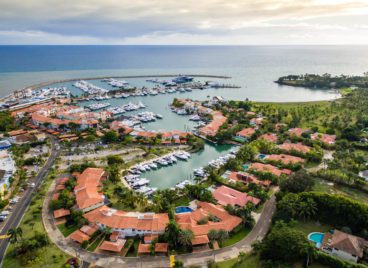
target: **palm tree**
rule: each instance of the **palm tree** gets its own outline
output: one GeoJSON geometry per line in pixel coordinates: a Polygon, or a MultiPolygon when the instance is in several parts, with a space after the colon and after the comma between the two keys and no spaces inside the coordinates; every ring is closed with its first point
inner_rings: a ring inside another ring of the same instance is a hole
{"type": "Polygon", "coordinates": [[[223,241],[229,238],[229,236],[228,232],[222,229],[221,229],[217,231],[217,240],[220,244],[221,245],[223,241]]]}
{"type": "Polygon", "coordinates": [[[212,231],[211,229],[208,233],[208,236],[209,240],[213,243],[216,239],[217,241],[217,231],[212,229],[212,231]]]}
{"type": "Polygon", "coordinates": [[[194,237],[194,235],[192,231],[190,230],[181,230],[179,234],[178,241],[182,246],[187,247],[191,247],[192,245],[192,240],[194,237]]]}
{"type": "Polygon", "coordinates": [[[105,237],[111,234],[112,233],[112,229],[110,227],[104,226],[101,231],[102,233],[105,237]]]}
{"type": "Polygon", "coordinates": [[[316,214],[317,210],[316,204],[314,200],[310,198],[307,198],[306,200],[299,203],[298,208],[299,211],[298,214],[299,217],[303,218],[304,222],[307,218],[308,219],[316,214]]]}
{"type": "Polygon", "coordinates": [[[169,243],[173,248],[177,248],[178,243],[178,239],[180,232],[180,228],[177,223],[173,220],[170,220],[165,229],[165,235],[169,243]]]}
{"type": "Polygon", "coordinates": [[[8,230],[7,235],[11,236],[10,237],[9,241],[13,244],[18,242],[19,239],[17,238],[21,238],[23,233],[21,228],[19,227],[15,228],[12,228],[8,230]]]}

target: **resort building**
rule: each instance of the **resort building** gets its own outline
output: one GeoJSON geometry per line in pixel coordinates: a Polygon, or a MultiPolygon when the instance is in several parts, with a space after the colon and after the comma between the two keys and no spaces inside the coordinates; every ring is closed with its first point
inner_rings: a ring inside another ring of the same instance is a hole
{"type": "Polygon", "coordinates": [[[265,187],[269,187],[270,186],[272,182],[269,180],[261,180],[257,179],[254,175],[244,172],[228,171],[226,171],[222,176],[223,178],[235,183],[237,182],[241,182],[247,185],[251,183],[265,187]]]}
{"type": "Polygon", "coordinates": [[[288,131],[290,135],[291,136],[302,137],[302,134],[307,132],[311,130],[308,129],[298,128],[292,128],[288,130],[288,131]]]}
{"type": "Polygon", "coordinates": [[[257,139],[262,140],[262,139],[273,143],[276,143],[278,139],[277,135],[274,133],[267,133],[262,135],[257,139]]]}
{"type": "Polygon", "coordinates": [[[303,158],[289,155],[283,154],[272,154],[266,156],[265,160],[276,162],[279,162],[286,165],[291,164],[301,164],[305,162],[305,161],[303,158]]]}
{"type": "Polygon", "coordinates": [[[213,111],[211,114],[213,117],[212,121],[210,123],[203,127],[199,129],[200,136],[201,135],[206,136],[210,136],[212,137],[216,135],[220,127],[226,122],[227,118],[224,116],[223,116],[221,112],[217,111],[213,111]]]}
{"type": "Polygon", "coordinates": [[[253,170],[257,172],[266,173],[270,173],[278,177],[284,174],[285,175],[289,175],[293,172],[291,170],[287,169],[280,169],[274,166],[269,164],[257,163],[252,163],[249,168],[251,170],[253,170]]]}
{"type": "Polygon", "coordinates": [[[334,256],[351,261],[356,262],[358,261],[358,259],[363,257],[365,251],[368,247],[368,241],[360,237],[345,233],[335,229],[332,233],[329,232],[324,234],[322,243],[320,249],[325,252],[334,256]]]}
{"type": "Polygon", "coordinates": [[[69,238],[75,242],[77,242],[77,243],[81,244],[85,241],[86,241],[90,240],[90,236],[86,234],[80,230],[79,229],[73,232],[73,233],[69,235],[69,238]]]}
{"type": "Polygon", "coordinates": [[[213,197],[217,200],[217,203],[224,206],[228,205],[235,206],[243,207],[244,206],[249,202],[253,203],[256,207],[260,202],[261,200],[257,198],[251,196],[244,193],[228,187],[226,186],[220,186],[212,193],[213,197]]]}
{"type": "Polygon", "coordinates": [[[315,133],[311,134],[311,139],[314,140],[318,140],[327,145],[331,145],[335,144],[336,139],[336,135],[332,135],[320,133],[315,133]]]}
{"type": "Polygon", "coordinates": [[[255,132],[255,129],[253,128],[246,128],[236,133],[236,137],[235,135],[234,139],[241,142],[245,142],[249,140],[255,132]]]}
{"type": "Polygon", "coordinates": [[[77,179],[77,184],[74,189],[76,200],[76,208],[82,210],[83,212],[87,212],[100,207],[105,204],[105,196],[101,193],[100,193],[103,179],[107,179],[107,173],[103,169],[99,168],[88,168],[82,173],[76,175],[77,179]]]}
{"type": "Polygon", "coordinates": [[[284,143],[280,145],[278,145],[278,148],[287,152],[291,152],[293,151],[305,154],[309,152],[311,149],[311,147],[304,145],[301,143],[284,143]]]}
{"type": "Polygon", "coordinates": [[[206,236],[210,230],[224,230],[228,232],[232,231],[236,227],[241,224],[242,220],[238,217],[230,215],[221,205],[215,205],[211,203],[203,202],[198,202],[198,207],[195,211],[187,213],[176,214],[176,221],[179,225],[181,229],[186,230],[191,230],[195,236],[193,240],[198,239],[204,240],[200,237],[206,236]]]}
{"type": "Polygon", "coordinates": [[[84,216],[89,222],[97,225],[101,228],[107,227],[111,228],[114,232],[118,232],[120,238],[129,237],[138,235],[143,236],[149,234],[161,234],[165,232],[165,228],[169,221],[168,214],[164,213],[159,214],[151,213],[127,212],[110,208],[106,206],[102,206],[87,213],[84,216]]]}
{"type": "Polygon", "coordinates": [[[103,241],[101,245],[100,245],[98,249],[104,251],[112,252],[116,253],[120,253],[122,250],[126,242],[126,240],[124,239],[119,239],[116,241],[103,241]]]}

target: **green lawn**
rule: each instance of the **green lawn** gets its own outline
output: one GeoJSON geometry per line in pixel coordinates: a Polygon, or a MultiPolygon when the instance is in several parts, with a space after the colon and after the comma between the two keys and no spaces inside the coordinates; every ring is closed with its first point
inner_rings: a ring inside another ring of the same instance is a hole
{"type": "Polygon", "coordinates": [[[216,268],[229,268],[233,267],[246,268],[259,268],[260,266],[260,260],[259,255],[255,254],[247,254],[246,256],[242,257],[241,261],[239,258],[227,260],[222,262],[216,263],[216,268]],[[236,266],[234,265],[237,264],[236,266]],[[239,263],[238,261],[239,259],[239,263]]]}
{"type": "Polygon", "coordinates": [[[368,203],[368,194],[365,193],[357,189],[346,186],[339,185],[335,183],[332,183],[321,179],[317,179],[316,178],[315,183],[313,190],[318,192],[322,192],[332,194],[338,194],[343,195],[349,198],[356,200],[356,201],[368,203]]]}
{"type": "Polygon", "coordinates": [[[312,232],[327,232],[331,229],[333,229],[332,226],[327,225],[320,223],[319,223],[312,221],[307,221],[305,222],[301,221],[297,221],[295,225],[293,228],[298,230],[302,232],[306,235],[307,235],[312,232]]]}
{"type": "Polygon", "coordinates": [[[180,206],[188,206],[190,201],[192,200],[187,196],[182,196],[176,200],[175,201],[174,205],[175,207],[180,206]]]}
{"type": "MultiPolygon", "coordinates": [[[[14,246],[10,245],[7,250],[4,260],[3,267],[29,267],[33,268],[44,267],[57,268],[62,267],[70,256],[59,250],[57,246],[50,241],[50,244],[45,247],[35,250],[19,256],[14,256],[13,253],[14,246]]],[[[41,216],[41,209],[45,194],[51,183],[52,179],[47,178],[44,182],[38,192],[33,198],[29,208],[26,212],[19,227],[21,227],[23,232],[22,239],[30,239],[34,236],[35,232],[45,233],[41,216]]]]}
{"type": "Polygon", "coordinates": [[[92,244],[90,244],[87,248],[88,251],[94,252],[98,246],[99,246],[101,242],[104,238],[104,235],[99,235],[93,242],[92,240],[92,244]]]}
{"type": "Polygon", "coordinates": [[[72,233],[78,229],[79,229],[77,225],[75,225],[67,227],[64,222],[64,224],[60,224],[57,226],[60,231],[64,236],[65,237],[67,237],[72,233]]]}
{"type": "MultiPolygon", "coordinates": [[[[140,241],[139,239],[136,239],[135,238],[134,243],[130,248],[127,254],[126,253],[126,257],[136,257],[137,255],[138,250],[138,246],[140,241]]],[[[129,238],[128,242],[130,240],[129,238]]]]}
{"type": "Polygon", "coordinates": [[[224,247],[232,245],[238,242],[244,238],[250,231],[250,229],[245,229],[243,228],[238,232],[230,237],[230,238],[226,240],[222,243],[222,247],[224,247]]]}

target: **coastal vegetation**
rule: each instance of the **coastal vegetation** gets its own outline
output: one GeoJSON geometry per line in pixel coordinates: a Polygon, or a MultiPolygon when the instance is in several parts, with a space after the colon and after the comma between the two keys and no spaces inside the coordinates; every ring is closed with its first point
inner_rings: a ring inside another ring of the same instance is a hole
{"type": "Polygon", "coordinates": [[[357,87],[364,88],[368,88],[368,73],[366,73],[362,76],[349,76],[347,75],[333,76],[327,73],[322,75],[316,74],[311,74],[291,75],[283,76],[279,78],[275,82],[281,85],[285,85],[297,87],[316,88],[323,89],[336,88],[340,89],[341,88],[357,87]]]}

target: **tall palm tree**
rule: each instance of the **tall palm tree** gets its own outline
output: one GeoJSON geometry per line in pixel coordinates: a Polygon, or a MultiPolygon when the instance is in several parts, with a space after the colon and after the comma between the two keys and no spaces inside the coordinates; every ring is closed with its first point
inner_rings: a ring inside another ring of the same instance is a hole
{"type": "Polygon", "coordinates": [[[228,232],[222,229],[220,229],[219,231],[218,229],[217,235],[217,239],[220,244],[222,244],[223,241],[229,238],[229,236],[228,232]]]}
{"type": "Polygon", "coordinates": [[[176,220],[170,220],[165,229],[165,235],[169,243],[173,248],[177,248],[178,242],[178,237],[180,233],[180,228],[176,222],[174,221],[176,220]]]}
{"type": "Polygon", "coordinates": [[[101,231],[104,236],[107,236],[111,234],[112,233],[112,229],[110,227],[104,226],[106,227],[103,227],[101,231]]]}
{"type": "Polygon", "coordinates": [[[187,247],[191,247],[192,245],[192,240],[194,237],[194,235],[192,231],[190,230],[181,230],[179,234],[178,241],[182,246],[187,247]]]}
{"type": "Polygon", "coordinates": [[[307,198],[307,199],[299,203],[298,208],[298,216],[302,218],[303,218],[304,222],[307,218],[308,219],[316,214],[317,210],[316,204],[314,200],[310,198],[307,198]]]}
{"type": "Polygon", "coordinates": [[[11,236],[10,237],[9,241],[13,244],[18,242],[19,240],[19,238],[21,238],[23,233],[21,228],[19,227],[15,228],[12,228],[8,230],[7,235],[11,236]]]}

